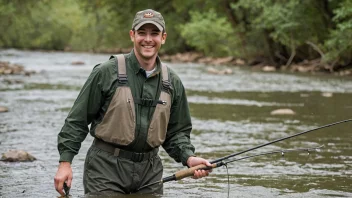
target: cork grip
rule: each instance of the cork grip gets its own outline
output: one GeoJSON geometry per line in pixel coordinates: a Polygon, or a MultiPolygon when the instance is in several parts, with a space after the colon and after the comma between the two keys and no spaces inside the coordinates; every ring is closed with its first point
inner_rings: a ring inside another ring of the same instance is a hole
{"type": "Polygon", "coordinates": [[[197,170],[203,169],[204,170],[208,170],[214,168],[218,167],[217,166],[217,164],[215,163],[213,164],[209,167],[203,164],[198,165],[187,169],[181,170],[175,173],[176,180],[180,180],[186,177],[192,176],[194,175],[194,171],[197,170]]]}

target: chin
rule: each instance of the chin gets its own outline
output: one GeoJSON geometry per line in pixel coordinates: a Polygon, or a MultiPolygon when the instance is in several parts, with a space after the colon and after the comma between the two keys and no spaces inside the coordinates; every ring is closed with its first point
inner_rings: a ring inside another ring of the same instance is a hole
{"type": "Polygon", "coordinates": [[[146,58],[150,58],[154,57],[156,53],[152,52],[153,53],[142,53],[142,57],[143,56],[146,58]]]}

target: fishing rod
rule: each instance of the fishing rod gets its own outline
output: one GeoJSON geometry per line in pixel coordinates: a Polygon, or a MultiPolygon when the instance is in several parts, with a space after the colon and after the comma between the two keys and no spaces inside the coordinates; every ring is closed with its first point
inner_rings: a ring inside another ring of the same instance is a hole
{"type": "MultiPolygon", "coordinates": [[[[198,165],[184,170],[181,170],[170,176],[163,178],[159,181],[154,182],[140,187],[138,190],[152,185],[166,183],[166,182],[180,180],[186,177],[193,176],[195,170],[207,170],[219,167],[231,162],[224,162],[222,161],[236,156],[256,149],[272,144],[291,138],[311,132],[343,123],[352,121],[352,119],[346,119],[348,120],[344,120],[329,124],[319,127],[302,132],[292,135],[278,139],[259,145],[249,149],[232,154],[226,156],[221,158],[219,158],[210,162],[212,164],[209,167],[203,164],[198,165]]],[[[248,155],[247,158],[249,157],[248,155]]],[[[237,160],[232,160],[235,161],[237,160]]]]}
{"type": "Polygon", "coordinates": [[[195,170],[209,170],[214,168],[218,168],[222,166],[226,166],[227,168],[227,164],[237,161],[239,161],[259,156],[274,154],[281,153],[281,156],[284,156],[285,153],[292,152],[308,152],[308,154],[313,151],[316,151],[324,146],[325,145],[321,145],[321,146],[306,148],[288,149],[265,152],[256,154],[234,159],[227,161],[223,161],[211,164],[211,166],[206,166],[202,164],[202,165],[197,166],[187,169],[181,170],[175,173],[174,175],[164,178],[161,180],[142,186],[137,190],[139,190],[149,186],[157,184],[161,184],[167,182],[176,180],[180,180],[186,177],[192,176],[193,175],[195,170]]]}
{"type": "Polygon", "coordinates": [[[243,157],[231,160],[224,162],[222,161],[217,163],[217,165],[218,167],[223,166],[225,166],[227,171],[228,181],[228,191],[227,193],[229,198],[230,196],[230,181],[227,164],[228,164],[232,162],[238,161],[255,157],[259,156],[268,155],[272,154],[281,153],[282,158],[286,152],[297,152],[304,151],[308,152],[308,156],[309,155],[311,151],[317,151],[325,145],[321,145],[321,146],[309,148],[288,149],[284,150],[279,150],[267,152],[257,154],[243,157]]]}
{"type": "Polygon", "coordinates": [[[216,163],[229,158],[245,153],[259,148],[285,140],[291,138],[298,136],[314,131],[329,127],[339,124],[352,121],[352,119],[346,119],[348,120],[344,120],[329,124],[316,128],[312,129],[289,136],[274,140],[270,142],[262,144],[257,146],[243,151],[228,155],[228,156],[223,157],[210,162],[211,164],[216,163]]]}

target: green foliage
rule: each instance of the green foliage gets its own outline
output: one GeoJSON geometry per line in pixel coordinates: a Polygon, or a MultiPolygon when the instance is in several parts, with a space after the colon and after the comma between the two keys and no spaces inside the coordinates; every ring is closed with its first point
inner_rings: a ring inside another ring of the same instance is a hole
{"type": "Polygon", "coordinates": [[[338,62],[343,65],[351,63],[352,59],[352,1],[348,0],[344,0],[340,5],[334,12],[336,16],[332,19],[336,24],[336,29],[331,30],[330,38],[325,42],[326,47],[328,51],[325,61],[330,62],[338,62]]]}
{"type": "Polygon", "coordinates": [[[214,10],[210,10],[204,13],[194,12],[190,12],[191,18],[190,22],[180,26],[181,33],[182,37],[186,39],[186,43],[194,47],[198,50],[204,52],[204,54],[214,56],[225,56],[231,54],[231,50],[233,45],[236,40],[234,37],[234,32],[226,18],[222,17],[218,17],[216,12],[214,10]],[[233,43],[228,42],[232,41],[233,43]]]}
{"type": "Polygon", "coordinates": [[[235,56],[248,59],[259,57],[272,63],[284,64],[294,56],[297,60],[323,58],[328,63],[336,63],[340,65],[352,64],[352,0],[346,0],[250,0],[220,0],[216,1],[210,0],[157,0],[153,1],[135,0],[126,1],[118,0],[87,0],[83,1],[71,0],[52,1],[48,0],[0,0],[0,48],[48,49],[61,50],[65,49],[97,51],[111,49],[121,49],[133,47],[128,33],[131,28],[132,21],[136,12],[140,10],[149,8],[157,10],[162,13],[166,21],[167,41],[161,52],[172,53],[196,50],[211,56],[235,56]]]}
{"type": "Polygon", "coordinates": [[[322,41],[326,38],[328,33],[326,25],[325,25],[320,7],[316,1],[306,1],[296,0],[284,1],[262,0],[260,6],[260,10],[262,11],[253,21],[253,27],[256,29],[265,30],[274,41],[281,44],[290,50],[294,50],[306,44],[307,42],[318,43],[322,41]]]}
{"type": "Polygon", "coordinates": [[[33,1],[11,1],[4,3],[3,1],[0,5],[0,9],[7,11],[0,15],[1,21],[5,21],[7,22],[2,24],[0,38],[1,42],[1,46],[6,47],[26,48],[35,49],[63,49],[67,43],[71,33],[71,27],[66,23],[70,21],[64,14],[60,12],[60,8],[64,8],[62,5],[57,7],[55,3],[48,2],[43,0],[36,3],[33,1]]]}
{"type": "Polygon", "coordinates": [[[79,11],[78,19],[76,24],[74,25],[74,29],[71,41],[70,42],[70,47],[74,50],[89,50],[98,51],[103,49],[112,48],[116,48],[116,43],[112,42],[116,35],[116,31],[111,27],[112,19],[113,18],[109,12],[109,7],[103,6],[98,3],[92,3],[89,8],[81,9],[82,4],[77,6],[79,11]]]}
{"type": "Polygon", "coordinates": [[[180,23],[184,23],[185,17],[182,13],[176,12],[172,2],[171,4],[169,0],[146,1],[142,0],[119,1],[113,0],[100,0],[108,7],[109,15],[111,15],[111,20],[108,21],[110,28],[114,30],[114,35],[108,35],[110,42],[116,46],[124,48],[133,46],[130,40],[128,32],[131,28],[132,22],[136,12],[141,10],[150,8],[158,11],[163,14],[166,24],[166,30],[168,34],[166,44],[162,46],[161,51],[169,53],[174,53],[178,52],[184,48],[185,44],[184,40],[180,36],[176,28],[180,23]]]}

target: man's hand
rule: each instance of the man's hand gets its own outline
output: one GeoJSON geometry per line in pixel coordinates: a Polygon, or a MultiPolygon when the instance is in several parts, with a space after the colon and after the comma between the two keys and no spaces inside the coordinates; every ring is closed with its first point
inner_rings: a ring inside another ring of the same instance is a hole
{"type": "Polygon", "coordinates": [[[56,175],[54,179],[55,188],[57,192],[61,194],[61,196],[65,196],[65,194],[63,190],[63,185],[66,180],[67,182],[67,186],[71,188],[71,184],[73,176],[72,170],[70,162],[60,162],[56,175]]]}
{"type": "MultiPolygon", "coordinates": [[[[205,164],[206,166],[210,166],[212,165],[208,161],[204,159],[199,157],[195,157],[191,156],[192,157],[189,157],[187,161],[187,165],[190,167],[193,167],[201,164],[205,164]]],[[[211,170],[195,170],[193,178],[196,179],[201,178],[209,175],[209,172],[211,172],[211,170]]]]}

